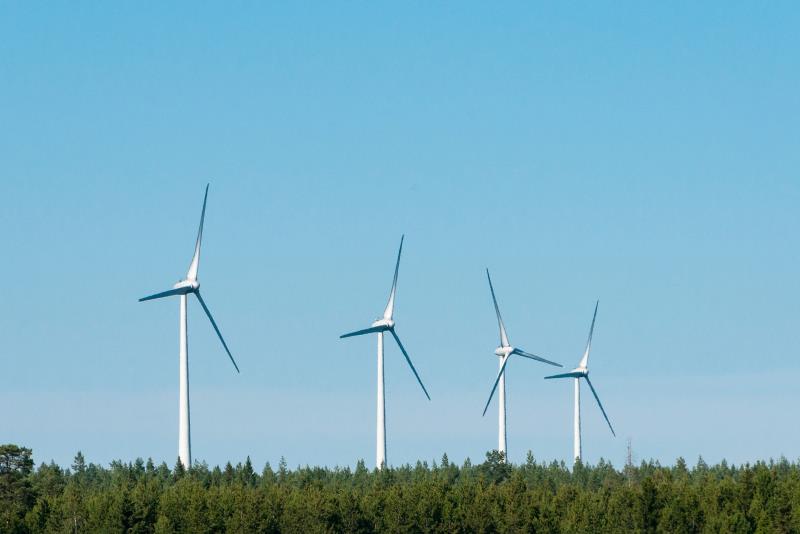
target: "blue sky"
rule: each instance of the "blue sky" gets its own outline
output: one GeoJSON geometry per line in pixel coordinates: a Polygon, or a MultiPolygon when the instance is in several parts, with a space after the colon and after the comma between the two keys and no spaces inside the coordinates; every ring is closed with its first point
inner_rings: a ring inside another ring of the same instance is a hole
{"type": "MultiPolygon", "coordinates": [[[[211,182],[200,276],[205,296],[243,372],[237,376],[197,304],[189,309],[193,457],[214,464],[251,456],[258,465],[285,456],[289,464],[353,465],[358,458],[374,459],[375,339],[337,340],[339,333],[367,326],[385,307],[399,236],[406,235],[396,311],[397,328],[434,400],[428,403],[393,345],[386,362],[388,460],[394,464],[434,458],[477,459],[496,444],[496,403],[480,417],[496,371],[496,324],[483,269],[489,266],[512,343],[572,367],[580,358],[596,298],[600,303],[590,368],[618,437],[613,439],[586,390],[583,396],[584,456],[623,464],[628,437],[637,458],[748,461],[781,455],[797,459],[798,356],[800,141],[800,11],[794,3],[692,3],[478,4],[251,3],[231,6],[62,4],[28,2],[0,6],[0,244],[3,419],[0,440],[31,446],[37,459],[68,463],[78,449],[97,462],[148,456],[173,464],[177,455],[177,300],[136,303],[138,297],[167,288],[184,275],[191,256],[205,183],[211,182]]],[[[529,448],[542,460],[571,456],[571,384],[541,380],[550,368],[521,358],[508,364],[509,453],[520,462],[529,448]]]]}

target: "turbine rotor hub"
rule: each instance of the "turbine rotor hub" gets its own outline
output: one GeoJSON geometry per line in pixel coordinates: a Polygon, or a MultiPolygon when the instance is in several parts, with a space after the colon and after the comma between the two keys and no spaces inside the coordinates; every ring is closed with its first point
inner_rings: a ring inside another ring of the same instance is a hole
{"type": "Polygon", "coordinates": [[[186,279],[176,283],[173,287],[174,289],[185,288],[190,288],[190,291],[196,291],[199,289],[200,285],[199,281],[195,280],[190,280],[186,279]]]}
{"type": "Polygon", "coordinates": [[[501,347],[503,346],[496,348],[494,352],[498,357],[505,357],[515,350],[514,349],[513,347],[501,347]]]}
{"type": "Polygon", "coordinates": [[[392,329],[394,327],[395,323],[392,319],[388,319],[382,318],[373,322],[371,326],[374,327],[385,327],[388,331],[388,329],[392,329]]]}

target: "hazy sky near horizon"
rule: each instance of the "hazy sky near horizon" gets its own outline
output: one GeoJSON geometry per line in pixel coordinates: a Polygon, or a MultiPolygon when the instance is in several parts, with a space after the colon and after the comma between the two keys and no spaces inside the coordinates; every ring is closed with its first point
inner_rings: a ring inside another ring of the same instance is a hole
{"type": "MultiPolygon", "coordinates": [[[[399,237],[406,234],[395,316],[397,328],[434,400],[428,403],[395,346],[387,341],[386,370],[388,458],[391,465],[441,457],[478,460],[497,443],[497,403],[480,416],[497,369],[497,329],[484,269],[489,267],[512,344],[572,367],[581,357],[595,300],[601,299],[589,368],[618,436],[612,437],[586,387],[583,392],[584,458],[623,464],[628,437],[637,459],[734,461],[800,456],[798,359],[800,228],[800,9],[796,3],[468,3],[245,3],[238,6],[22,2],[0,4],[0,325],[2,370],[0,440],[33,447],[35,460],[69,463],[78,449],[94,462],[150,456],[173,465],[177,456],[178,300],[137,303],[139,297],[171,287],[189,267],[205,184],[211,182],[200,273],[204,295],[243,372],[236,374],[195,300],[189,306],[192,456],[215,464],[250,456],[255,463],[351,465],[359,458],[375,462],[375,337],[339,340],[338,334],[370,325],[386,304],[399,237]]],[[[572,449],[572,384],[541,379],[554,368],[517,358],[508,365],[508,446],[512,461],[523,461],[529,448],[539,460],[569,459],[572,449]]]]}

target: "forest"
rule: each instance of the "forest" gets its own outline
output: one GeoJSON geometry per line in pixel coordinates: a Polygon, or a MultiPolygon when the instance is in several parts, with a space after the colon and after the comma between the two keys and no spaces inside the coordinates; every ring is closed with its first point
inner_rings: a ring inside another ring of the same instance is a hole
{"type": "Polygon", "coordinates": [[[800,532],[800,464],[783,459],[736,466],[724,462],[710,467],[700,458],[691,469],[680,457],[672,467],[649,461],[617,469],[605,460],[593,465],[538,462],[530,452],[523,464],[508,464],[496,450],[488,452],[482,462],[457,465],[444,456],[440,460],[369,471],[361,460],[354,468],[287,467],[285,460],[257,471],[249,460],[212,468],[200,461],[186,471],[178,461],[173,468],[140,459],[127,463],[116,460],[107,467],[87,462],[79,451],[68,469],[51,462],[35,466],[31,449],[10,444],[0,446],[0,533],[79,532],[128,533],[210,533],[214,532],[297,533],[441,532],[446,533],[530,532],[557,533],[777,533],[800,532]]]}

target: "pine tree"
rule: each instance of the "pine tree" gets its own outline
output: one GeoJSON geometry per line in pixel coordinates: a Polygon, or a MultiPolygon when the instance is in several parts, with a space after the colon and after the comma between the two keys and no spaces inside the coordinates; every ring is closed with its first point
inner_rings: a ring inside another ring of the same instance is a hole
{"type": "Polygon", "coordinates": [[[29,477],[33,468],[32,449],[17,446],[12,444],[0,445],[0,526],[12,533],[21,526],[24,517],[28,510],[34,505],[35,501],[33,490],[29,477]]]}
{"type": "Polygon", "coordinates": [[[180,458],[178,458],[175,465],[173,469],[173,481],[177,481],[184,477],[186,473],[186,470],[180,458]]]}

